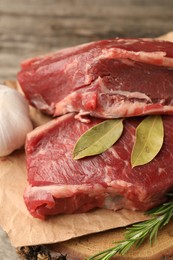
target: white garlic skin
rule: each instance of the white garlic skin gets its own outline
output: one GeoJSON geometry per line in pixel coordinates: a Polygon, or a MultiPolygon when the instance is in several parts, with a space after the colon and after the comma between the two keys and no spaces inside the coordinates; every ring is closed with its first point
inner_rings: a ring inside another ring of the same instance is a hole
{"type": "Polygon", "coordinates": [[[32,123],[29,116],[29,107],[27,102],[25,98],[16,90],[10,88],[4,85],[0,85],[0,156],[5,156],[10,154],[15,150],[21,148],[25,143],[26,136],[28,132],[32,131],[33,128],[32,123]]]}

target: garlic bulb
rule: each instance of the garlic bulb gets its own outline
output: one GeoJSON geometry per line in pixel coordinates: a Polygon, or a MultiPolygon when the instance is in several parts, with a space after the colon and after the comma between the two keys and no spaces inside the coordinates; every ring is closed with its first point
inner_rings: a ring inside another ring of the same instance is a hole
{"type": "Polygon", "coordinates": [[[27,133],[31,131],[33,127],[31,121],[29,117],[29,107],[27,102],[23,96],[19,92],[4,85],[0,85],[0,156],[5,156],[11,153],[15,150],[21,148],[24,144],[27,133]]]}

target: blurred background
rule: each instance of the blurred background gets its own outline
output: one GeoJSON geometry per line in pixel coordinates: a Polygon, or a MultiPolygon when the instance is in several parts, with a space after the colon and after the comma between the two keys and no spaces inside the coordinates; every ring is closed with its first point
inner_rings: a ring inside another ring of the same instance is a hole
{"type": "MultiPolygon", "coordinates": [[[[157,37],[173,30],[173,0],[115,0],[76,0],[0,0],[0,82],[9,79],[16,79],[16,75],[20,68],[20,63],[25,59],[34,56],[54,51],[63,48],[91,41],[102,39],[118,37],[157,37]]],[[[6,260],[10,259],[14,260],[18,259],[14,249],[10,245],[10,243],[5,233],[0,228],[0,260],[6,260]]]]}
{"type": "Polygon", "coordinates": [[[101,39],[117,37],[156,37],[173,30],[173,1],[171,0],[105,0],[24,0],[0,0],[0,80],[15,78],[16,73],[19,69],[19,64],[23,59],[48,52],[54,51],[58,49],[82,43],[101,39]]]}

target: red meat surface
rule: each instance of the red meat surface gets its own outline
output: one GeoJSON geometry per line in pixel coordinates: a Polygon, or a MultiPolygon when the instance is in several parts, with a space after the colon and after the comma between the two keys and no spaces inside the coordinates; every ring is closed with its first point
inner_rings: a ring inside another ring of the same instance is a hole
{"type": "Polygon", "coordinates": [[[32,105],[50,114],[57,116],[71,112],[79,112],[79,117],[86,114],[97,117],[106,118],[128,117],[149,114],[173,114],[173,43],[170,42],[147,39],[111,39],[94,42],[58,51],[58,52],[43,56],[34,58],[23,62],[21,70],[18,75],[18,80],[26,96],[32,105]]]}
{"type": "Polygon", "coordinates": [[[105,208],[113,210],[124,208],[135,210],[147,210],[165,201],[167,192],[173,188],[173,172],[172,168],[173,154],[173,120],[172,116],[163,116],[165,134],[163,147],[156,157],[149,163],[145,165],[131,168],[130,157],[135,138],[135,129],[141,120],[141,118],[128,118],[124,120],[124,130],[121,138],[109,149],[100,155],[85,158],[78,160],[72,159],[72,152],[75,144],[80,135],[94,125],[103,120],[96,118],[90,118],[90,123],[86,124],[74,119],[74,114],[70,113],[53,120],[46,124],[37,128],[28,134],[26,144],[26,154],[29,186],[25,189],[24,199],[29,212],[35,217],[43,219],[48,215],[85,212],[95,208],[105,208]]]}

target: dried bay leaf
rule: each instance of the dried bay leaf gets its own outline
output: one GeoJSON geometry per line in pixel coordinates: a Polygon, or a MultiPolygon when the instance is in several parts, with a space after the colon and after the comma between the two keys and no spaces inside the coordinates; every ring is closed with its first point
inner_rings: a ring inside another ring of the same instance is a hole
{"type": "Polygon", "coordinates": [[[88,156],[98,155],[98,154],[102,153],[112,146],[120,137],[123,131],[123,119],[115,119],[111,120],[107,120],[102,122],[103,123],[98,124],[91,128],[82,135],[81,136],[78,140],[74,148],[73,155],[73,159],[80,159],[85,157],[88,156]]]}
{"type": "Polygon", "coordinates": [[[143,165],[151,161],[157,155],[161,148],[163,143],[164,137],[164,130],[162,118],[159,114],[155,116],[149,116],[144,119],[138,126],[136,129],[136,140],[132,150],[131,159],[131,163],[132,167],[143,165]]]}

